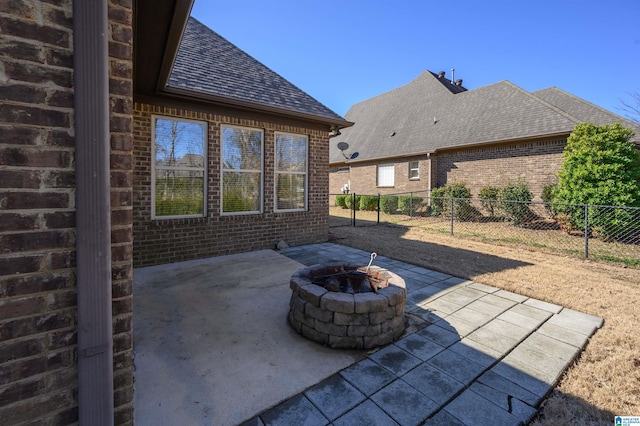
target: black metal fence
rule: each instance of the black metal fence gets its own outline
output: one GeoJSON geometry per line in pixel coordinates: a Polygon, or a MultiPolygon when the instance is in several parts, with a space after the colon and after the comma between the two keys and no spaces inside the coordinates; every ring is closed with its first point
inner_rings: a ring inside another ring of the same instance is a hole
{"type": "Polygon", "coordinates": [[[542,251],[624,263],[630,266],[640,266],[640,208],[629,207],[529,202],[506,200],[491,200],[471,198],[445,198],[429,197],[429,191],[383,195],[345,194],[331,194],[330,226],[371,226],[386,223],[400,224],[409,227],[416,226],[428,231],[504,245],[518,246],[542,251]]]}

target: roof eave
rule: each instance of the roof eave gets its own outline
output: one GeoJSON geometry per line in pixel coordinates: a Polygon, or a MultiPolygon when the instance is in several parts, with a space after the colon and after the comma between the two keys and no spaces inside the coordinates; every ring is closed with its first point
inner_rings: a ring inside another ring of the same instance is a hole
{"type": "Polygon", "coordinates": [[[208,94],[196,91],[168,86],[164,86],[162,93],[179,99],[212,103],[222,106],[235,108],[249,111],[297,118],[318,123],[327,124],[341,129],[352,126],[355,123],[342,119],[304,113],[283,108],[279,108],[247,101],[240,100],[208,94]]]}

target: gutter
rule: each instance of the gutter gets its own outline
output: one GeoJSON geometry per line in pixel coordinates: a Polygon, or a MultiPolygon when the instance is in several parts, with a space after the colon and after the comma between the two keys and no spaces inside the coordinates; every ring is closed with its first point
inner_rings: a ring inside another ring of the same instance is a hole
{"type": "Polygon", "coordinates": [[[78,401],[80,425],[114,425],[113,350],[111,271],[110,176],[108,24],[107,0],[73,1],[74,87],[75,151],[76,175],[76,253],[77,259],[78,401]]]}

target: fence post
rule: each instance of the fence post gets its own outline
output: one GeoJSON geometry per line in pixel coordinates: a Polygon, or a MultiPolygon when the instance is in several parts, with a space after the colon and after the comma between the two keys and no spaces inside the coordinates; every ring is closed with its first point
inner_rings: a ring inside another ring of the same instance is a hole
{"type": "Polygon", "coordinates": [[[588,258],[589,254],[589,225],[588,208],[588,204],[584,205],[585,210],[584,215],[585,213],[585,227],[584,231],[585,235],[585,245],[584,252],[585,258],[588,258]]]}
{"type": "Polygon", "coordinates": [[[380,205],[381,197],[380,193],[378,193],[377,202],[377,223],[379,226],[380,222],[380,205]]]}
{"type": "Polygon", "coordinates": [[[450,199],[450,235],[454,235],[454,201],[452,196],[450,199]]]}
{"type": "Polygon", "coordinates": [[[356,194],[355,191],[352,195],[352,215],[353,213],[352,220],[352,226],[355,227],[356,225],[356,194]]]}

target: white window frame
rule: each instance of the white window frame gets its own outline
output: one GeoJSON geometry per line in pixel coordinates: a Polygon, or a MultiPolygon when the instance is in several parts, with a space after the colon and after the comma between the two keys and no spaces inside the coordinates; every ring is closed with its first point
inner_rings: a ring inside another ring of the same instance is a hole
{"type": "Polygon", "coordinates": [[[395,164],[381,164],[377,166],[377,187],[395,187],[395,164]]]}
{"type": "Polygon", "coordinates": [[[265,138],[263,129],[241,126],[226,124],[220,126],[220,212],[221,216],[231,216],[244,215],[263,214],[264,198],[264,160],[265,156],[264,149],[265,138]],[[224,129],[227,128],[246,130],[259,132],[261,136],[261,146],[260,169],[226,169],[224,165],[224,143],[223,139],[224,135],[224,129]],[[223,212],[224,206],[223,202],[224,198],[224,171],[244,172],[251,173],[260,173],[260,200],[258,210],[251,211],[223,212]]]}
{"type": "Polygon", "coordinates": [[[208,144],[208,123],[204,121],[191,120],[179,117],[151,115],[151,140],[152,144],[151,151],[151,220],[157,220],[191,218],[207,217],[207,160],[208,156],[207,152],[208,144]],[[203,126],[203,154],[204,158],[202,167],[184,167],[156,166],[156,120],[168,120],[198,124],[203,126]],[[163,170],[186,171],[201,171],[203,174],[203,213],[192,215],[156,215],[156,172],[158,169],[163,170]]]}
{"type": "Polygon", "coordinates": [[[307,135],[285,132],[275,132],[274,145],[274,211],[279,213],[287,212],[308,211],[308,197],[309,175],[309,138],[307,135]],[[305,168],[305,172],[280,171],[277,169],[278,165],[277,156],[278,147],[277,147],[279,135],[286,135],[290,136],[301,137],[305,139],[306,147],[305,168]],[[304,208],[288,209],[278,209],[278,194],[277,192],[278,176],[278,175],[302,175],[305,177],[304,196],[304,208]]]}
{"type": "Polygon", "coordinates": [[[408,168],[409,166],[409,179],[412,180],[419,180],[420,178],[420,163],[417,159],[413,161],[409,161],[408,168]],[[412,175],[413,170],[414,171],[416,172],[416,176],[412,176],[412,175]],[[412,163],[416,165],[416,167],[412,167],[412,163]]]}

